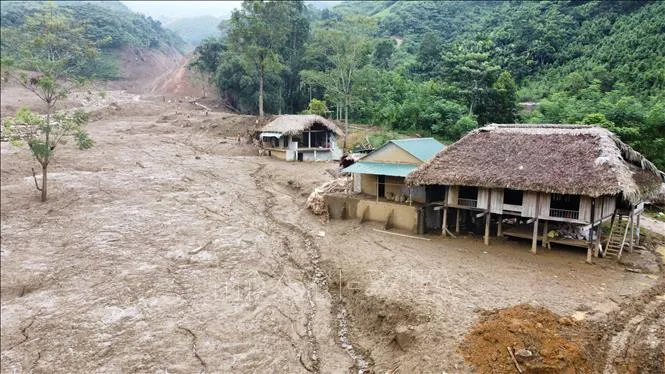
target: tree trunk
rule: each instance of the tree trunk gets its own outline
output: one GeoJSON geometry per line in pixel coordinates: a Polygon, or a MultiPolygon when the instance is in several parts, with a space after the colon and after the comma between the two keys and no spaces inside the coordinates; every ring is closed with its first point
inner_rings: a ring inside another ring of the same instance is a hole
{"type": "Polygon", "coordinates": [[[41,202],[45,202],[47,199],[47,164],[43,165],[42,166],[42,177],[41,196],[41,202]]]}
{"type": "Polygon", "coordinates": [[[344,107],[345,111],[345,120],[344,139],[343,148],[345,152],[347,148],[348,127],[348,105],[349,107],[348,101],[348,97],[345,98],[345,103],[344,107]]]}
{"type": "Polygon", "coordinates": [[[263,101],[264,89],[264,67],[263,60],[260,64],[260,72],[259,93],[259,118],[263,119],[264,115],[263,101]]]}

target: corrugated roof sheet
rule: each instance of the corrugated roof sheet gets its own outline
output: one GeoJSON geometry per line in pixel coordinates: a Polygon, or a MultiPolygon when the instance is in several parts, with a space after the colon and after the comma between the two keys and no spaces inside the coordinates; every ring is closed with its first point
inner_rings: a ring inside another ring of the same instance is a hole
{"type": "Polygon", "coordinates": [[[395,176],[400,177],[405,177],[413,170],[417,167],[417,165],[407,164],[386,163],[370,162],[365,162],[359,161],[348,167],[343,169],[343,172],[379,175],[395,176]]]}
{"type": "Polygon", "coordinates": [[[405,150],[407,152],[424,162],[435,156],[440,151],[445,147],[442,143],[433,138],[415,138],[411,139],[390,140],[390,142],[405,150]]]}

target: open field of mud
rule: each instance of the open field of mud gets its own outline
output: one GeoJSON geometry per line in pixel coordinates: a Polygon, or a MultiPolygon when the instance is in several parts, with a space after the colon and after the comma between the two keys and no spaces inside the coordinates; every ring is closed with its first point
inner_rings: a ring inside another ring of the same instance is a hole
{"type": "MultiPolygon", "coordinates": [[[[68,145],[59,149],[49,169],[49,202],[39,203],[30,168],[37,166],[26,149],[2,143],[1,174],[1,372],[6,373],[49,372],[157,372],[161,373],[226,372],[325,373],[358,372],[394,373],[435,372],[462,373],[478,371],[464,359],[459,347],[484,311],[526,303],[560,315],[584,318],[590,332],[585,335],[590,372],[621,373],[663,369],[652,363],[664,358],[663,287],[660,275],[628,272],[614,261],[598,259],[596,265],[585,265],[585,250],[556,248],[531,255],[528,243],[494,239],[488,248],[479,239],[463,236],[455,239],[432,236],[425,240],[397,237],[373,230],[381,225],[354,221],[324,221],[304,210],[304,200],[314,187],[330,179],[335,163],[286,163],[257,155],[257,150],[236,137],[254,124],[255,118],[220,112],[205,113],[190,103],[113,91],[98,105],[79,103],[91,113],[90,134],[97,144],[83,153],[68,145]]],[[[22,103],[34,104],[27,93],[22,103]]],[[[16,105],[3,102],[3,111],[16,105]]],[[[13,101],[21,91],[12,89],[13,101]]]]}

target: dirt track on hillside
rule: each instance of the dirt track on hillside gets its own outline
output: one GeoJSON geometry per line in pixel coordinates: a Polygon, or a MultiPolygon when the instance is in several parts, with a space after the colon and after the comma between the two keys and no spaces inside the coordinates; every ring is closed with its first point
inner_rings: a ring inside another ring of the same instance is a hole
{"type": "Polygon", "coordinates": [[[528,243],[493,240],[490,248],[465,234],[453,240],[432,236],[429,241],[400,238],[373,231],[381,225],[336,220],[326,224],[304,209],[304,200],[313,187],[329,179],[333,163],[286,163],[258,156],[255,149],[235,137],[253,125],[256,118],[220,112],[206,113],[182,100],[169,102],[157,95],[142,96],[110,91],[107,100],[89,109],[92,119],[89,129],[96,146],[82,153],[69,144],[58,150],[50,169],[50,201],[39,203],[30,170],[35,164],[26,150],[2,143],[1,346],[2,372],[322,372],[473,372],[457,349],[482,311],[524,303],[544,307],[563,316],[583,312],[590,323],[611,322],[591,329],[604,337],[592,354],[617,372],[631,371],[641,359],[658,358],[663,346],[663,320],[653,311],[662,309],[659,275],[627,272],[615,262],[599,259],[595,267],[584,264],[584,252],[561,249],[530,254],[528,243]],[[631,310],[628,305],[644,305],[646,316],[631,310]]]}

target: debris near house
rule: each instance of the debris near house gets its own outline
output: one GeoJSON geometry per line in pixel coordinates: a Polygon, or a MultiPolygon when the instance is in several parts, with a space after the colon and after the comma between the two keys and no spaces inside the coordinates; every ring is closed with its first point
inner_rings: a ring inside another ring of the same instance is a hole
{"type": "Polygon", "coordinates": [[[309,196],[306,202],[306,207],[312,211],[316,215],[328,215],[328,208],[324,198],[325,194],[336,193],[345,193],[351,190],[351,180],[344,177],[343,178],[339,178],[326,183],[314,189],[314,190],[309,196]]]}
{"type": "Polygon", "coordinates": [[[471,329],[460,347],[460,352],[468,363],[472,364],[479,372],[524,373],[587,373],[591,371],[584,350],[587,327],[571,318],[559,316],[545,308],[521,304],[512,307],[483,312],[478,323],[471,329]]]}

